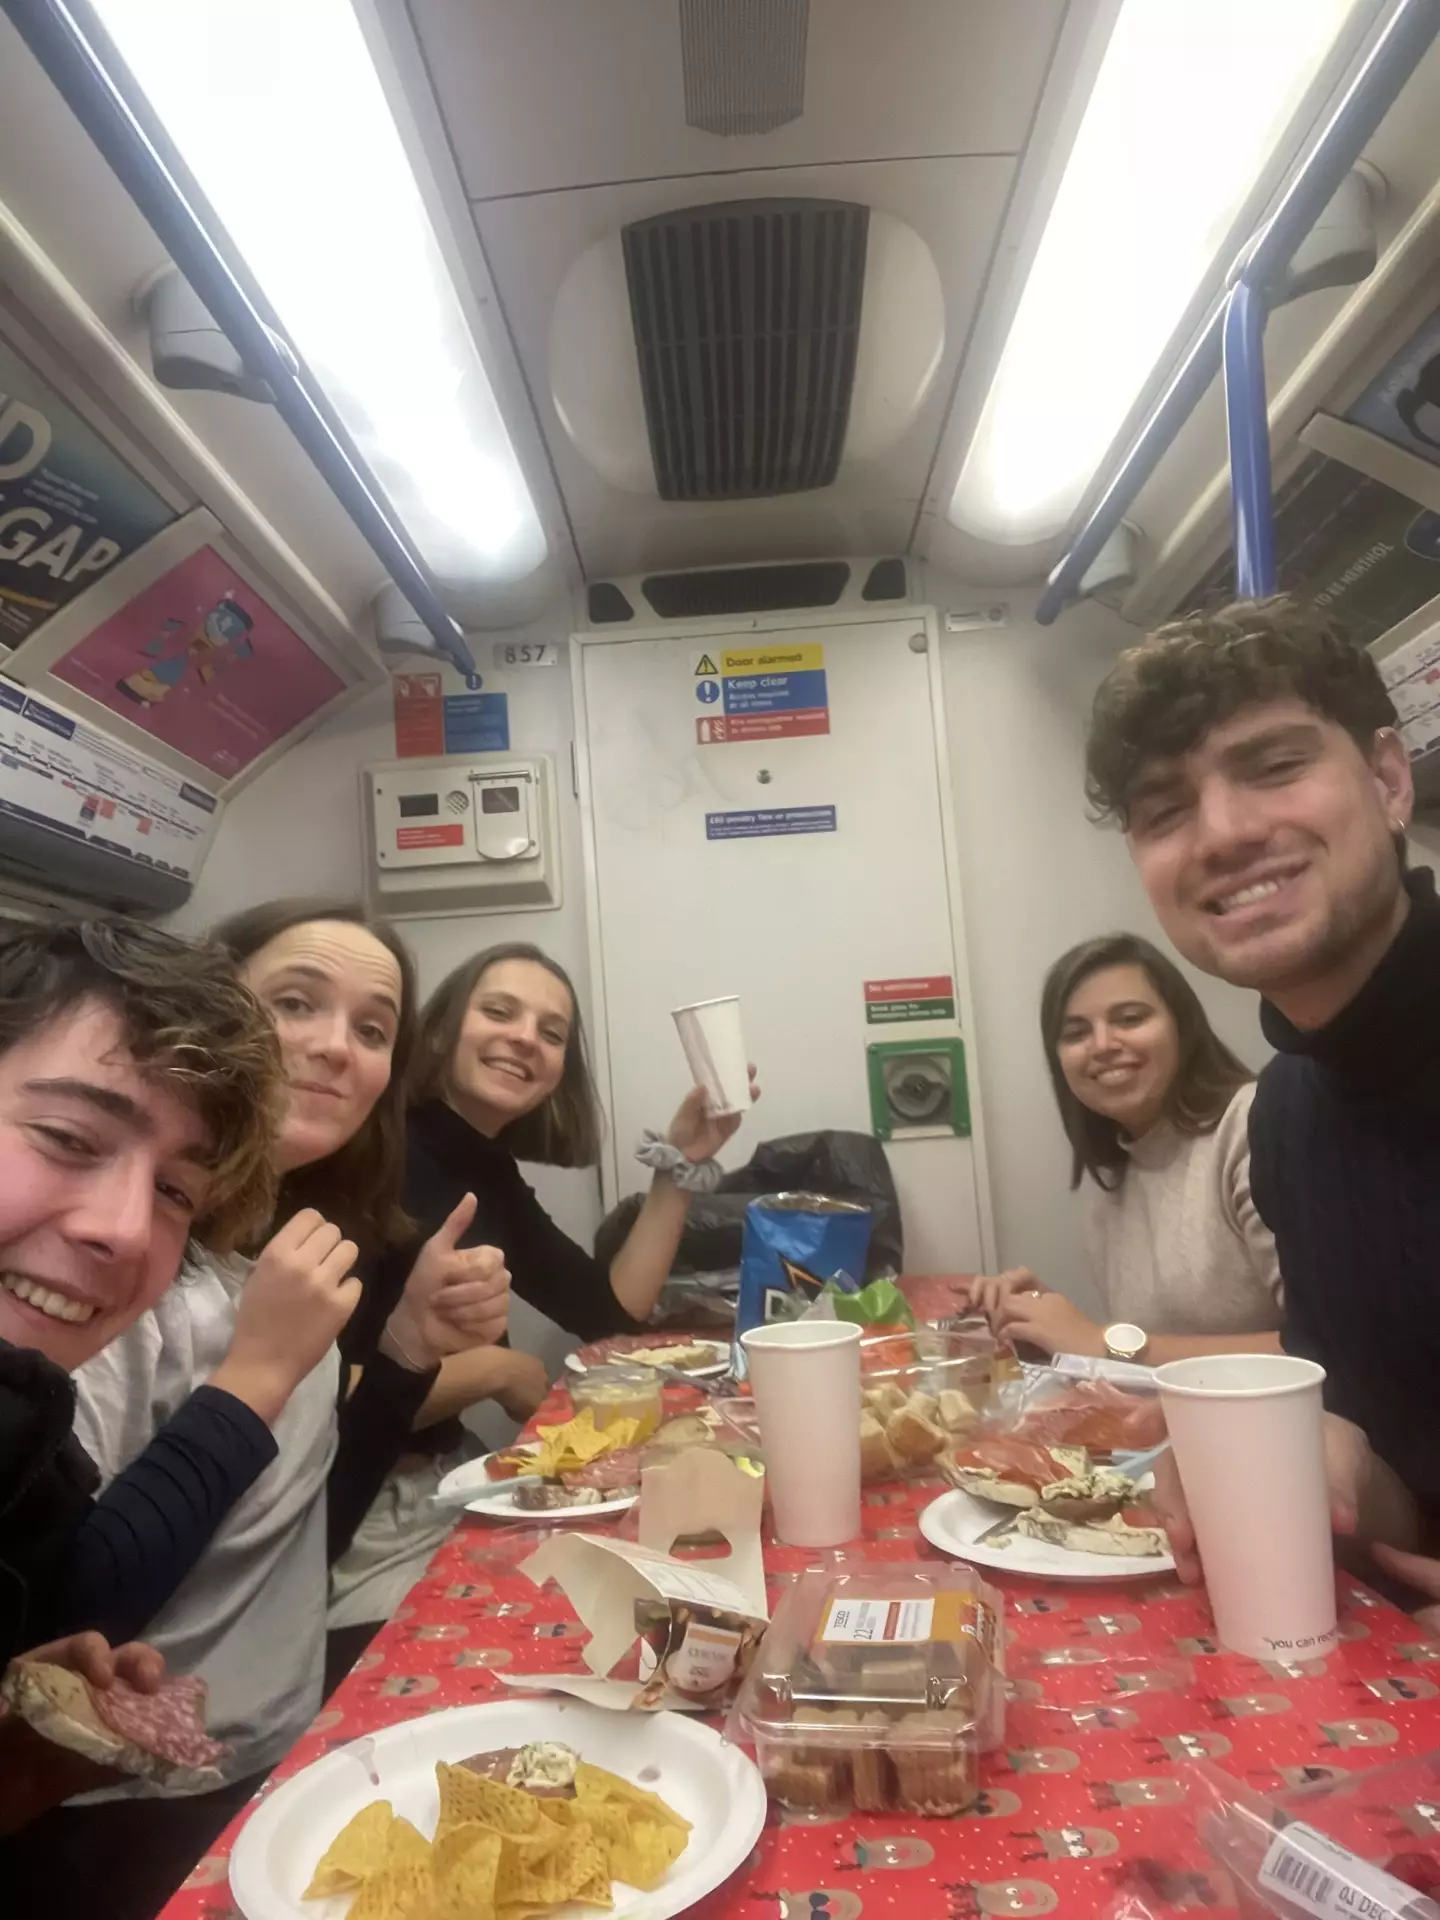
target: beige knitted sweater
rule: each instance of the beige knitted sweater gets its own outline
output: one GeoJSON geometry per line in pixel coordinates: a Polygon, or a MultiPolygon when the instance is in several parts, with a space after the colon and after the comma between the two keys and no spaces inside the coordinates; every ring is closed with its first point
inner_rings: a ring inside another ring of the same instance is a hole
{"type": "Polygon", "coordinates": [[[1128,1146],[1129,1162],[1117,1191],[1107,1193],[1088,1180],[1087,1249],[1108,1322],[1132,1322],[1152,1334],[1227,1335],[1277,1330],[1283,1322],[1282,1288],[1274,1240],[1257,1213],[1250,1191],[1248,1125],[1254,1083],[1240,1089],[1212,1133],[1184,1136],[1164,1121],[1128,1146]]]}

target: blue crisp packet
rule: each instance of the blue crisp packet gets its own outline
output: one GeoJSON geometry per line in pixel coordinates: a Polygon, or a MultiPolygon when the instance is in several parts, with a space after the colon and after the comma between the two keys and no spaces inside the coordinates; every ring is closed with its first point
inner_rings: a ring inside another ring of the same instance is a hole
{"type": "Polygon", "coordinates": [[[752,1200],[746,1209],[732,1371],[737,1379],[745,1378],[748,1365],[739,1339],[743,1332],[772,1320],[798,1317],[819,1298],[829,1281],[853,1293],[859,1286],[851,1276],[864,1273],[872,1222],[870,1208],[813,1194],[774,1194],[752,1200]]]}

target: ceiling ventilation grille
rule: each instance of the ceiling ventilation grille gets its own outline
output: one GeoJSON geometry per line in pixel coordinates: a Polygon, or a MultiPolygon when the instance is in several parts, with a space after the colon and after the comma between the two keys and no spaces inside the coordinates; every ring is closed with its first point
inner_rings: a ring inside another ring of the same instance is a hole
{"type": "Polygon", "coordinates": [[[765,134],[800,117],[803,111],[809,0],[680,0],[681,49],[687,125],[724,137],[765,134]]]}
{"type": "Polygon", "coordinates": [[[661,499],[703,501],[764,497],[828,486],[835,479],[843,449],[854,379],[865,267],[868,208],[843,202],[763,199],[690,209],[655,217],[623,228],[624,255],[649,440],[661,499]]]}

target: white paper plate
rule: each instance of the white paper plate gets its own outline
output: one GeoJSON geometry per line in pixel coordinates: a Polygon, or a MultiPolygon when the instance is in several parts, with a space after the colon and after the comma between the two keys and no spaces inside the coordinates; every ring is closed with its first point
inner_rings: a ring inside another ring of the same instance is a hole
{"type": "MultiPolygon", "coordinates": [[[[683,1370],[696,1380],[716,1377],[728,1371],[732,1352],[728,1343],[709,1339],[677,1340],[655,1341],[655,1345],[688,1346],[703,1347],[712,1350],[715,1357],[713,1363],[701,1367],[683,1370]]],[[[645,1365],[634,1353],[611,1354],[602,1364],[645,1365]]],[[[573,1352],[566,1357],[565,1365],[572,1373],[583,1374],[589,1370],[588,1363],[573,1352]]]]}
{"type": "MultiPolygon", "coordinates": [[[[454,1469],[444,1477],[436,1491],[437,1500],[450,1500],[474,1487],[475,1495],[465,1502],[465,1511],[484,1516],[541,1525],[560,1520],[600,1518],[625,1512],[635,1504],[638,1494],[631,1494],[600,1502],[535,1510],[517,1507],[514,1500],[515,1479],[498,1481],[489,1479],[485,1464],[495,1455],[486,1455],[454,1469]]],[[[538,1453],[538,1443],[531,1443],[527,1450],[538,1453]]],[[[507,1448],[502,1451],[509,1453],[517,1449],[507,1448]]]]}
{"type": "Polygon", "coordinates": [[[976,1545],[976,1537],[1004,1517],[1004,1509],[956,1489],[937,1498],[919,1515],[919,1529],[930,1545],[982,1567],[1056,1579],[1118,1581],[1152,1576],[1174,1570],[1174,1559],[1168,1554],[1135,1558],[1084,1553],[1013,1533],[976,1545]]]}
{"type": "MultiPolygon", "coordinates": [[[[230,1891],[248,1920],[344,1920],[353,1896],[301,1902],[313,1869],[336,1834],[364,1805],[383,1797],[429,1836],[439,1815],[434,1762],[457,1762],[477,1752],[542,1740],[562,1740],[585,1758],[658,1793],[693,1826],[687,1849],[655,1891],[644,1895],[615,1882],[616,1920],[661,1920],[684,1911],[720,1884],[748,1858],[765,1824],[767,1796],[754,1763],[708,1728],[671,1713],[614,1714],[573,1700],[525,1698],[451,1709],[397,1724],[357,1744],[380,1780],[376,1787],[361,1757],[343,1748],[314,1763],[262,1801],[241,1832],[230,1859],[230,1891]]],[[[594,1920],[594,1910],[568,1904],[556,1912],[594,1920]]]]}

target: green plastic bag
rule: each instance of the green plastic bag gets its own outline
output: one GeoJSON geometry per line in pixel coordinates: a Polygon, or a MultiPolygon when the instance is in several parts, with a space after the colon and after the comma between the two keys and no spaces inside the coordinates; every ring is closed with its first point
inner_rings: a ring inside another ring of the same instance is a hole
{"type": "Polygon", "coordinates": [[[913,1311],[893,1278],[881,1278],[870,1283],[858,1292],[843,1291],[832,1282],[823,1289],[820,1298],[832,1300],[835,1319],[866,1326],[899,1325],[913,1329],[916,1323],[913,1311]]]}

